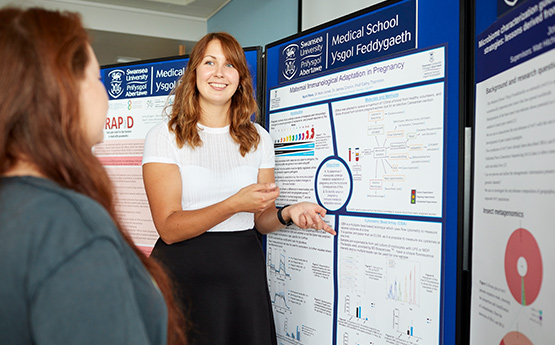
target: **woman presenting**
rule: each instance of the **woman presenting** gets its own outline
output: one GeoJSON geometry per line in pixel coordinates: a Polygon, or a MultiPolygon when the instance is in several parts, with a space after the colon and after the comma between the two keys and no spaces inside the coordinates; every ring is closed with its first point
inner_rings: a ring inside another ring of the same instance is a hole
{"type": "Polygon", "coordinates": [[[249,119],[257,110],[251,79],[243,50],[233,37],[225,33],[211,33],[202,38],[194,47],[187,68],[175,92],[175,99],[168,121],[155,126],[147,135],[143,161],[143,178],[154,222],[160,236],[151,255],[169,269],[177,283],[182,303],[194,326],[190,334],[193,344],[228,344],[257,345],[276,344],[275,330],[266,279],[264,256],[256,231],[265,234],[278,230],[291,222],[304,229],[309,228],[335,233],[323,220],[326,210],[315,203],[303,202],[276,210],[275,201],[280,194],[274,176],[274,153],[272,139],[264,129],[249,119]]]}

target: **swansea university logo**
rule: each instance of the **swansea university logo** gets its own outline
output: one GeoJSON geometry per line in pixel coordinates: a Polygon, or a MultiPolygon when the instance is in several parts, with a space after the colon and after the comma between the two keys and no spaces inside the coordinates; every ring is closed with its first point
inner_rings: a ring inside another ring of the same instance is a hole
{"type": "Polygon", "coordinates": [[[122,70],[113,70],[108,73],[107,80],[109,84],[108,92],[113,98],[117,98],[121,96],[123,93],[125,87],[122,84],[125,78],[125,72],[122,70]]]}
{"type": "Polygon", "coordinates": [[[290,80],[294,77],[297,72],[297,66],[296,62],[299,51],[299,46],[296,44],[291,44],[287,46],[282,50],[282,54],[284,57],[284,64],[282,73],[284,77],[288,80],[290,80]]]}

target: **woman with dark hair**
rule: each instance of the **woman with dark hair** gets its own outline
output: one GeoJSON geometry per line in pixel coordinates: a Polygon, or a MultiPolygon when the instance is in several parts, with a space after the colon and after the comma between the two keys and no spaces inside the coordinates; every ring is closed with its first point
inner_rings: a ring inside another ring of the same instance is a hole
{"type": "Polygon", "coordinates": [[[160,237],[151,254],[168,268],[177,282],[183,304],[187,309],[193,324],[191,338],[195,344],[223,345],[227,344],[260,345],[277,344],[267,283],[263,251],[256,231],[265,234],[279,230],[292,221],[301,228],[321,229],[336,234],[323,220],[326,210],[315,203],[303,202],[276,210],[275,201],[279,194],[279,188],[275,185],[273,143],[268,133],[259,125],[251,121],[251,115],[258,112],[251,79],[243,49],[233,37],[225,33],[211,33],[202,38],[194,47],[185,72],[177,89],[169,120],[154,127],[147,135],[143,160],[143,178],[154,222],[160,237]]]}
{"type": "Polygon", "coordinates": [[[0,277],[0,344],[186,344],[182,317],[174,304],[169,280],[160,266],[140,253],[116,219],[110,181],[101,164],[91,152],[91,147],[102,140],[107,108],[107,95],[100,78],[98,63],[89,43],[89,38],[77,14],[35,9],[0,8],[0,277]]]}

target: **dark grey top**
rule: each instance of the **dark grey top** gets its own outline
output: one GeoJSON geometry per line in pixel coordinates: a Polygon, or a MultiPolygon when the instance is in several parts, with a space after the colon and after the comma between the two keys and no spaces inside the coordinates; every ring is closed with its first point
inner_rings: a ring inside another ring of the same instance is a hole
{"type": "Polygon", "coordinates": [[[32,177],[0,177],[0,344],[65,344],[134,344],[166,344],[167,322],[167,310],[162,296],[139,259],[123,239],[107,212],[97,203],[84,195],[62,188],[48,180],[32,177]]]}

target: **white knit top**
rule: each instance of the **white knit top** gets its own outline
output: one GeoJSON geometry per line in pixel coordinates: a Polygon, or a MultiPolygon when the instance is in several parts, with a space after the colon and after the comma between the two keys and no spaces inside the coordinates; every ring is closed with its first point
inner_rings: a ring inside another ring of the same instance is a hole
{"type": "MultiPolygon", "coordinates": [[[[239,145],[233,141],[229,133],[229,126],[218,128],[211,128],[198,124],[202,146],[192,149],[187,143],[180,150],[177,146],[174,134],[169,132],[167,122],[164,121],[152,128],[148,133],[145,141],[143,159],[142,164],[151,163],[159,163],[176,164],[181,174],[182,184],[182,210],[196,210],[217,203],[231,196],[244,187],[257,182],[258,169],[274,168],[275,156],[271,137],[260,125],[255,124],[261,138],[258,149],[249,153],[242,157],[239,151],[239,145]]],[[[254,215],[250,213],[239,213],[212,228],[208,231],[238,231],[254,228],[254,215]]]]}

